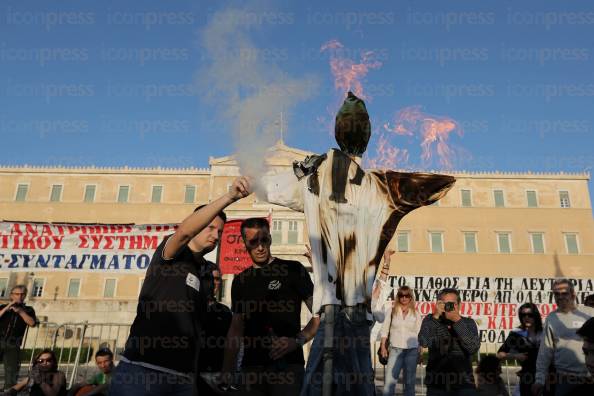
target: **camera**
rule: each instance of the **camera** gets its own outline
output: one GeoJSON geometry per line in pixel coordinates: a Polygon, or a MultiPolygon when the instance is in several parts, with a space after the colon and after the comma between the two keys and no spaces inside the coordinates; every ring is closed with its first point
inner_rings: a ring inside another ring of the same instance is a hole
{"type": "Polygon", "coordinates": [[[455,310],[455,303],[453,302],[446,302],[444,305],[444,310],[447,312],[451,312],[455,310]]]}

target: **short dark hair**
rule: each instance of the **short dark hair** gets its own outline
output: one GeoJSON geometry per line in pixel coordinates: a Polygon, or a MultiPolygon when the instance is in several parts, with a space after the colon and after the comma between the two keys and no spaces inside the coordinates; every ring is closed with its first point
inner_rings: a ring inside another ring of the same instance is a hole
{"type": "Polygon", "coordinates": [[[109,356],[112,360],[114,356],[112,351],[109,348],[105,347],[104,348],[100,348],[95,354],[95,360],[97,357],[104,356],[109,356]]]}
{"type": "Polygon", "coordinates": [[[248,218],[243,221],[240,229],[242,238],[243,238],[245,242],[245,229],[250,228],[264,228],[269,231],[270,231],[270,226],[267,219],[265,218],[248,218]]]}
{"type": "MultiPolygon", "coordinates": [[[[217,213],[216,217],[218,217],[222,219],[225,224],[227,221],[227,217],[224,211],[221,211],[217,213]]],[[[208,205],[204,204],[203,205],[199,205],[199,206],[195,208],[194,212],[196,212],[206,206],[208,205]]]]}
{"type": "Polygon", "coordinates": [[[490,375],[497,374],[501,365],[500,361],[494,354],[490,354],[483,357],[479,362],[476,369],[477,374],[481,374],[485,375],[492,374],[490,375]]]}
{"type": "Polygon", "coordinates": [[[444,295],[449,294],[454,294],[456,295],[458,304],[462,303],[461,302],[461,299],[460,294],[458,290],[454,288],[445,288],[438,292],[437,298],[438,300],[442,298],[444,295]]]}
{"type": "Polygon", "coordinates": [[[18,289],[23,291],[25,295],[28,293],[27,287],[25,285],[21,284],[14,285],[11,289],[10,293],[12,293],[16,290],[18,289]]]}
{"type": "Polygon", "coordinates": [[[577,335],[581,336],[581,337],[590,341],[594,342],[594,318],[589,318],[584,324],[581,328],[576,331],[577,335]]]}

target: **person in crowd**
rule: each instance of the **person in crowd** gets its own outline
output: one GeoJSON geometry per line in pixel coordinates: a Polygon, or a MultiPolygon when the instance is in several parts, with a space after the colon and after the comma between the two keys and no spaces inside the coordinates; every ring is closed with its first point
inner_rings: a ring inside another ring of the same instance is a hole
{"type": "Polygon", "coordinates": [[[237,359],[237,353],[242,341],[244,348],[241,377],[246,391],[262,395],[287,396],[300,395],[304,373],[304,357],[302,348],[305,343],[312,339],[319,323],[319,318],[314,315],[305,328],[301,329],[301,307],[304,302],[311,312],[312,305],[313,285],[309,273],[300,262],[281,259],[271,256],[271,244],[272,240],[268,220],[261,218],[252,218],[242,221],[241,234],[253,265],[236,276],[233,281],[231,294],[233,316],[227,338],[221,388],[226,390],[230,385],[237,359]]]}
{"type": "Polygon", "coordinates": [[[404,396],[415,396],[416,369],[420,355],[418,337],[422,321],[421,315],[416,311],[414,293],[409,286],[401,286],[397,291],[391,315],[385,319],[382,325],[380,354],[384,359],[388,357],[388,363],[386,367],[386,374],[383,391],[383,396],[390,396],[395,394],[397,381],[402,369],[404,373],[404,396]]]}
{"type": "Polygon", "coordinates": [[[149,265],[139,298],[136,317],[132,325],[122,358],[114,373],[110,388],[110,396],[161,395],[171,394],[190,395],[196,391],[196,380],[198,373],[199,349],[207,308],[207,296],[211,295],[212,281],[211,266],[203,256],[217,247],[226,219],[223,209],[251,193],[248,178],[240,177],[235,180],[227,193],[209,204],[199,207],[180,224],[173,235],[165,237],[156,250],[149,265]]]}
{"type": "Polygon", "coordinates": [[[480,340],[476,323],[470,318],[460,316],[460,307],[461,301],[459,291],[453,288],[444,288],[438,294],[436,304],[432,315],[427,315],[422,323],[418,338],[421,346],[429,349],[428,363],[426,369],[425,383],[427,387],[427,396],[476,396],[476,390],[472,366],[472,356],[478,352],[480,345],[480,340]]]}
{"type": "Polygon", "coordinates": [[[501,377],[501,373],[502,373],[500,361],[495,355],[487,355],[481,359],[476,370],[477,378],[477,394],[480,396],[509,396],[509,393],[501,377]]]}
{"type": "Polygon", "coordinates": [[[582,349],[585,359],[586,366],[590,374],[590,377],[588,381],[575,389],[571,395],[571,396],[590,395],[594,395],[594,318],[590,318],[576,333],[582,338],[582,349]]]}
{"type": "Polygon", "coordinates": [[[114,356],[112,351],[108,348],[100,348],[95,354],[95,363],[100,372],[98,373],[83,383],[75,384],[68,392],[68,396],[107,396],[111,382],[112,373],[115,367],[114,362],[114,356]]]}
{"type": "MultiPolygon", "coordinates": [[[[220,268],[214,264],[212,268],[213,284],[212,293],[208,296],[207,309],[205,316],[205,321],[208,325],[204,327],[203,342],[200,352],[199,371],[203,377],[208,376],[221,371],[223,363],[224,349],[225,342],[232,318],[231,310],[225,305],[217,301],[220,291],[222,281],[220,268]]],[[[204,378],[200,378],[198,384],[198,394],[201,396],[216,395],[217,394],[207,383],[204,378]]]]}
{"type": "Polygon", "coordinates": [[[552,289],[557,306],[557,310],[548,315],[543,326],[543,341],[541,342],[537,358],[535,383],[531,387],[534,396],[542,395],[546,379],[550,366],[553,365],[556,373],[554,382],[555,396],[566,396],[588,379],[588,373],[582,348],[582,340],[576,332],[586,321],[594,315],[594,309],[587,307],[576,307],[576,296],[573,283],[567,279],[558,279],[553,282],[552,289]]]}
{"type": "Polygon", "coordinates": [[[17,383],[20,364],[20,350],[23,337],[28,326],[33,327],[36,325],[37,321],[34,309],[24,303],[27,293],[27,288],[23,285],[17,285],[11,288],[9,299],[9,303],[0,305],[0,355],[2,355],[5,377],[4,389],[8,389],[17,383]]]}
{"type": "Polygon", "coordinates": [[[7,393],[9,395],[16,395],[20,392],[24,393],[30,396],[66,396],[66,378],[64,373],[58,370],[58,363],[55,353],[49,349],[44,349],[35,357],[33,366],[28,377],[24,379],[12,387],[7,393]]]}
{"type": "Polygon", "coordinates": [[[531,396],[531,387],[534,381],[536,370],[536,362],[539,348],[542,338],[543,325],[541,316],[536,305],[532,303],[525,303],[518,308],[518,315],[520,323],[519,328],[512,330],[498,351],[497,356],[500,359],[509,359],[518,361],[521,365],[521,369],[518,373],[519,378],[520,396],[531,396]]]}

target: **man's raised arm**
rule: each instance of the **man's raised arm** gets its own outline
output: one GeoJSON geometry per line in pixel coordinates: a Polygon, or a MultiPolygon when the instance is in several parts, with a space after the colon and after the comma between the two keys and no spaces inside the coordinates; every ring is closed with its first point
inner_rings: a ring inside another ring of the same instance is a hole
{"type": "Polygon", "coordinates": [[[249,179],[245,177],[240,177],[234,180],[229,192],[185,218],[179,226],[174,234],[170,237],[165,246],[163,253],[164,258],[169,259],[175,257],[178,252],[193,238],[211,223],[218,213],[234,202],[249,195],[251,193],[249,179]]]}

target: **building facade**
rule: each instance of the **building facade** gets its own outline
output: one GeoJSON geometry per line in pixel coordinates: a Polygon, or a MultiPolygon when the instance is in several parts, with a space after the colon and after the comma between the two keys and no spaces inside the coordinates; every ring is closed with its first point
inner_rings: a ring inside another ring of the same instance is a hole
{"type": "MultiPolygon", "coordinates": [[[[390,245],[396,252],[391,267],[392,276],[523,277],[545,278],[562,276],[585,279],[594,279],[594,224],[588,188],[589,174],[484,173],[455,172],[456,184],[444,199],[432,206],[420,208],[404,218],[390,245]]],[[[0,218],[5,221],[102,224],[163,224],[178,223],[198,205],[207,203],[226,192],[239,171],[234,158],[210,158],[208,169],[129,168],[0,167],[0,218]]],[[[0,298],[5,299],[11,286],[21,283],[29,285],[29,299],[41,318],[57,323],[76,321],[130,323],[135,315],[137,297],[144,277],[143,272],[72,273],[30,268],[26,271],[12,272],[3,265],[0,269],[0,298]]],[[[258,201],[253,195],[230,206],[226,212],[230,219],[272,215],[273,255],[298,260],[309,266],[304,255],[306,239],[303,214],[258,201]]],[[[279,143],[269,150],[266,162],[274,170],[290,170],[293,160],[301,160],[311,153],[279,143]]],[[[224,300],[228,302],[231,275],[225,275],[224,300]]]]}

